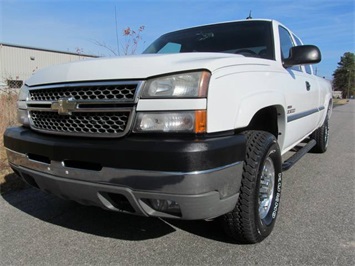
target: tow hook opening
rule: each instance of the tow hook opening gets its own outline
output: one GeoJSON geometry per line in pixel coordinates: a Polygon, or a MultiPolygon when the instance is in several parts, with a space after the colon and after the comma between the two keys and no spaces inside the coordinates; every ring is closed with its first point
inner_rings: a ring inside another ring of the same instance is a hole
{"type": "Polygon", "coordinates": [[[110,207],[106,205],[111,205],[116,209],[120,211],[125,212],[132,213],[132,214],[136,212],[127,198],[127,197],[121,194],[114,193],[100,192],[99,194],[105,199],[103,203],[109,208],[111,208],[110,207]]]}
{"type": "Polygon", "coordinates": [[[40,155],[30,153],[26,155],[29,157],[27,158],[33,161],[42,162],[40,163],[50,164],[50,159],[48,157],[40,155]]]}
{"type": "Polygon", "coordinates": [[[102,165],[97,163],[88,162],[72,160],[64,160],[63,163],[65,167],[81,169],[85,170],[100,171],[102,170],[102,165]]]}

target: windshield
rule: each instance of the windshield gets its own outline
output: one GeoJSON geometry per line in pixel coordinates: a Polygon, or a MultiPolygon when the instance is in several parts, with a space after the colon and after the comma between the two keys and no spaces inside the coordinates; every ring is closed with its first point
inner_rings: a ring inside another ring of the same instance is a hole
{"type": "Polygon", "coordinates": [[[274,54],[272,28],[271,22],[265,21],[246,21],[244,22],[233,22],[192,28],[165,34],[152,43],[143,53],[146,54],[183,53],[194,52],[217,52],[224,53],[241,54],[245,56],[264,58],[274,60],[274,54]]]}

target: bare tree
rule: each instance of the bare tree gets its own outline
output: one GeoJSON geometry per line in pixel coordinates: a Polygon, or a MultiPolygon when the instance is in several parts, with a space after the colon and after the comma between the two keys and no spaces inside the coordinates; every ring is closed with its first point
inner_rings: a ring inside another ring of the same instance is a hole
{"type": "Polygon", "coordinates": [[[133,30],[129,27],[125,28],[123,32],[123,36],[125,37],[125,41],[123,45],[122,46],[124,55],[126,55],[135,54],[139,43],[143,40],[142,37],[141,33],[144,31],[145,27],[146,26],[140,26],[137,30],[133,30]]]}
{"type": "Polygon", "coordinates": [[[116,56],[122,55],[120,54],[126,55],[131,55],[136,53],[139,43],[143,41],[142,34],[145,28],[145,26],[141,26],[137,29],[135,30],[130,27],[129,26],[124,29],[123,29],[121,37],[122,35],[124,39],[124,40],[120,42],[118,27],[116,5],[115,8],[115,26],[116,44],[116,48],[113,47],[109,45],[102,41],[100,41],[94,40],[93,43],[108,50],[111,53],[116,56]]]}
{"type": "Polygon", "coordinates": [[[123,35],[124,40],[120,42],[118,38],[117,41],[117,48],[115,48],[109,45],[105,42],[101,42],[96,40],[93,41],[94,43],[95,44],[106,49],[111,53],[116,56],[122,55],[131,55],[136,54],[139,44],[143,41],[142,34],[145,28],[145,26],[141,26],[136,30],[135,30],[130,27],[125,28],[122,32],[122,37],[123,35]]]}

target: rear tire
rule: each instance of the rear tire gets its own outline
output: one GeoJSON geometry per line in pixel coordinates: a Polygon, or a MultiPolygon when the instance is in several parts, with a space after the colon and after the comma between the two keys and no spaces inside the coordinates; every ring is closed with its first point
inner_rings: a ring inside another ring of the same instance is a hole
{"type": "Polygon", "coordinates": [[[221,220],[226,233],[237,242],[249,244],[260,242],[270,234],[274,226],[278,211],[281,193],[282,174],[280,149],[275,138],[272,134],[261,131],[247,131],[243,133],[247,139],[247,149],[243,167],[243,171],[242,182],[238,201],[234,210],[224,215],[221,220]]]}
{"type": "Polygon", "coordinates": [[[315,140],[316,141],[316,145],[311,149],[311,152],[316,153],[322,153],[326,152],[328,146],[329,138],[329,122],[328,115],[327,115],[324,122],[322,126],[320,127],[315,131],[311,134],[310,138],[315,140]]]}

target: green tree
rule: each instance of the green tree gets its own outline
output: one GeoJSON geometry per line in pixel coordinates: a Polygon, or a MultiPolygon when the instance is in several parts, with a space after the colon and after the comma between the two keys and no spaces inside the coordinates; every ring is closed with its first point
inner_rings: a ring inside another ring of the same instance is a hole
{"type": "Polygon", "coordinates": [[[350,97],[350,95],[354,95],[355,81],[355,54],[350,52],[346,52],[341,58],[337,68],[334,72],[333,75],[334,79],[333,80],[333,86],[335,90],[338,90],[343,92],[343,96],[346,97],[350,97]]]}

